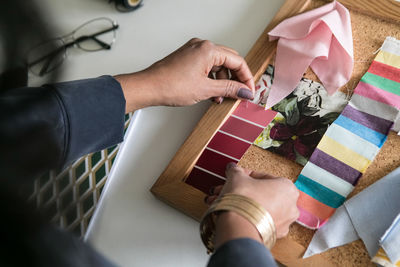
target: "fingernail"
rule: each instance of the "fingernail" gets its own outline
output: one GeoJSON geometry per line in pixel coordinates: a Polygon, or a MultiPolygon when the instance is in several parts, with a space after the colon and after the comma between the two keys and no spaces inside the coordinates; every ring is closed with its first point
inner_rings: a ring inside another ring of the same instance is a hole
{"type": "Polygon", "coordinates": [[[254,97],[252,91],[249,90],[245,88],[240,88],[237,94],[238,97],[240,98],[252,100],[254,97]]]}
{"type": "Polygon", "coordinates": [[[223,102],[224,98],[220,97],[217,103],[220,104],[223,102]]]}
{"type": "Polygon", "coordinates": [[[232,162],[231,162],[227,164],[226,169],[228,170],[237,166],[236,163],[232,162]]]}

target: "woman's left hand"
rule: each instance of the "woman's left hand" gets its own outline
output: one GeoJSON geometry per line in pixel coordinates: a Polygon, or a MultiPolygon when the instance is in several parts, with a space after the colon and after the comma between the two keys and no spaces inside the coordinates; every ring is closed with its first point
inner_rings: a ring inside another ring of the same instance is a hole
{"type": "Polygon", "coordinates": [[[223,97],[227,97],[245,99],[253,99],[255,87],[252,74],[245,61],[237,52],[230,48],[223,46],[214,44],[210,41],[194,38],[165,58],[155,63],[145,70],[136,73],[114,76],[121,84],[127,102],[126,107],[127,112],[145,107],[158,105],[179,106],[191,105],[206,99],[212,98],[218,103],[222,102],[223,97]],[[233,79],[229,79],[229,71],[233,79]],[[214,72],[216,80],[212,78],[214,72]]]}

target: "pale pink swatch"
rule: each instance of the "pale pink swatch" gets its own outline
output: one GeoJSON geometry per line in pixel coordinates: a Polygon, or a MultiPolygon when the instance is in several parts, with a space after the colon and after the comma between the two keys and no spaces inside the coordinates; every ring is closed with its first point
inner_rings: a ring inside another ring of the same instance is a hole
{"type": "Polygon", "coordinates": [[[353,44],[350,17],[348,10],[338,2],[335,1],[321,7],[299,15],[286,19],[269,32],[270,40],[275,40],[279,38],[276,55],[274,81],[267,101],[266,108],[270,108],[291,93],[295,88],[309,65],[319,78],[330,95],[347,83],[351,76],[353,68],[353,44]]]}

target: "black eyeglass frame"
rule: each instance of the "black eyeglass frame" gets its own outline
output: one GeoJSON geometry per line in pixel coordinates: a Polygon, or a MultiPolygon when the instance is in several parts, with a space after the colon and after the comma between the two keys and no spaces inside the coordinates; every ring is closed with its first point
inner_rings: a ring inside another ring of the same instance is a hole
{"type": "Polygon", "coordinates": [[[115,21],[105,17],[101,17],[90,20],[84,23],[68,34],[58,38],[52,39],[42,43],[35,47],[35,48],[40,46],[53,40],[59,40],[64,44],[60,47],[37,59],[32,62],[26,62],[28,69],[37,64],[45,60],[46,62],[41,69],[38,75],[41,76],[51,71],[57,67],[63,62],[66,55],[66,50],[71,47],[76,45],[79,48],[84,51],[91,52],[98,51],[103,49],[110,50],[112,45],[116,39],[116,31],[119,27],[118,23],[115,21]],[[88,35],[83,35],[76,38],[73,37],[76,32],[87,25],[98,20],[106,20],[110,21],[112,25],[110,28],[88,35]],[[80,44],[81,43],[88,40],[92,40],[99,44],[101,48],[91,50],[83,48],[80,44]],[[48,70],[50,64],[55,57],[63,51],[63,59],[56,67],[49,71],[48,70]],[[95,37],[107,33],[113,31],[113,40],[108,44],[95,37]],[[66,42],[66,44],[64,40],[69,38],[67,37],[71,37],[72,41],[66,42]]]}

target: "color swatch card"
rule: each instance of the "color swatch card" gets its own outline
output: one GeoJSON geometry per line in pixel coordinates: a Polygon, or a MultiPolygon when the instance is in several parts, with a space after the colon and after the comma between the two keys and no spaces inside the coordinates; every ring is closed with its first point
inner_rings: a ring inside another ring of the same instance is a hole
{"type": "Polygon", "coordinates": [[[268,124],[272,121],[277,112],[270,110],[265,110],[264,107],[247,101],[242,101],[230,117],[226,121],[213,137],[201,155],[185,182],[206,193],[208,193],[211,187],[225,183],[225,170],[226,166],[229,162],[233,162],[237,163],[243,155],[268,124]]]}

